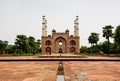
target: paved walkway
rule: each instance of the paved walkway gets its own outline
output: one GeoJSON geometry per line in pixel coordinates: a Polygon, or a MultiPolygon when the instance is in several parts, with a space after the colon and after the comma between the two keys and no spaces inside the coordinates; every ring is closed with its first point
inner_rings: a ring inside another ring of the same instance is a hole
{"type": "Polygon", "coordinates": [[[71,61],[67,62],[63,62],[64,64],[63,63],[64,67],[64,71],[65,79],[67,81],[120,81],[120,62],[116,62],[106,61],[102,62],[104,61],[100,62],[102,61],[96,62],[86,62],[82,61],[84,62],[78,61],[76,61],[72,62],[74,61],[71,61]]]}
{"type": "Polygon", "coordinates": [[[40,62],[21,62],[15,61],[13,62],[0,62],[0,81],[56,81],[56,77],[58,66],[58,62],[46,62],[48,61],[40,62]]]}
{"type": "Polygon", "coordinates": [[[55,56],[60,56],[60,54],[53,54],[51,55],[41,55],[44,56],[48,57],[46,58],[45,58],[37,56],[20,56],[0,57],[0,81],[56,81],[58,67],[59,61],[48,61],[48,59],[78,59],[81,61],[63,61],[64,72],[65,80],[66,81],[120,81],[120,61],[108,61],[109,59],[116,60],[114,59],[120,60],[120,58],[118,57],[92,57],[82,58],[78,58],[78,55],[70,54],[62,54],[63,58],[59,58],[55,56]],[[100,59],[100,60],[104,59],[105,60],[106,58],[106,61],[93,61],[95,62],[89,61],[83,61],[89,59],[100,59]],[[37,61],[27,61],[30,60],[31,59],[35,60],[37,59],[39,60],[37,61]],[[8,60],[6,59],[10,60],[14,60],[12,61],[1,61],[4,60],[8,60]],[[43,59],[47,61],[41,61],[39,59],[43,59]],[[18,59],[20,60],[16,61],[14,61],[18,59]],[[21,60],[24,59],[23,61],[18,61],[21,60]],[[71,57],[75,57],[76,58],[71,58],[71,57]],[[70,58],[67,57],[69,56],[70,58]],[[26,61],[24,61],[25,59],[26,61]]]}

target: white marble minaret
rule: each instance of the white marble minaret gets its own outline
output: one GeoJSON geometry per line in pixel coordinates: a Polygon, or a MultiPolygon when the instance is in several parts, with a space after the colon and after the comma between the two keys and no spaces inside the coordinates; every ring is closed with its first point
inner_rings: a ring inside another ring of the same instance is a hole
{"type": "Polygon", "coordinates": [[[42,25],[42,36],[47,36],[47,19],[46,21],[45,16],[43,16],[42,25]]]}
{"type": "Polygon", "coordinates": [[[76,18],[74,21],[74,36],[79,36],[79,19],[77,15],[76,18]]]}

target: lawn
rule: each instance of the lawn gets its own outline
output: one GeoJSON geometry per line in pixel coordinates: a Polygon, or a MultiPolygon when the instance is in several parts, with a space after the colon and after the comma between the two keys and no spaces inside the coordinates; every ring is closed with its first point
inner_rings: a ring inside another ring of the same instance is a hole
{"type": "MultiPolygon", "coordinates": [[[[85,53],[87,54],[79,53],[74,53],[78,55],[82,55],[93,56],[102,56],[100,54],[96,53],[97,54],[93,53],[92,54],[90,53],[85,53]]],[[[103,54],[103,56],[116,57],[120,57],[120,54],[103,54]]]]}
{"type": "Polygon", "coordinates": [[[0,57],[4,56],[2,57],[7,56],[36,56],[46,54],[44,53],[40,53],[34,54],[28,53],[24,53],[22,54],[0,54],[0,57]]]}

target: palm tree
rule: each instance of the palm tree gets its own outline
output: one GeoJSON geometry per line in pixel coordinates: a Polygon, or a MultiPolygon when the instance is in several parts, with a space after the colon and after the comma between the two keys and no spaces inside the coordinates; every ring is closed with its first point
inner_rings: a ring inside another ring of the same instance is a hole
{"type": "Polygon", "coordinates": [[[103,27],[103,37],[105,37],[107,39],[108,43],[108,55],[109,53],[109,47],[110,49],[109,45],[110,41],[110,37],[112,37],[113,36],[112,29],[115,28],[110,25],[106,25],[108,26],[103,27]]]}

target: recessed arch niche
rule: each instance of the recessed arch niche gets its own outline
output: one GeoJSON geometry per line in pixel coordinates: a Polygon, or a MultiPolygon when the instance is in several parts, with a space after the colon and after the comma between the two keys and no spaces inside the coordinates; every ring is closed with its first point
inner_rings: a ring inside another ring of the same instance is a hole
{"type": "Polygon", "coordinates": [[[59,53],[59,50],[62,49],[62,53],[66,53],[67,51],[67,42],[65,38],[60,36],[61,37],[57,37],[54,42],[55,42],[54,47],[54,51],[57,53],[59,53]],[[59,45],[60,41],[62,44],[63,45],[59,45]]]}

